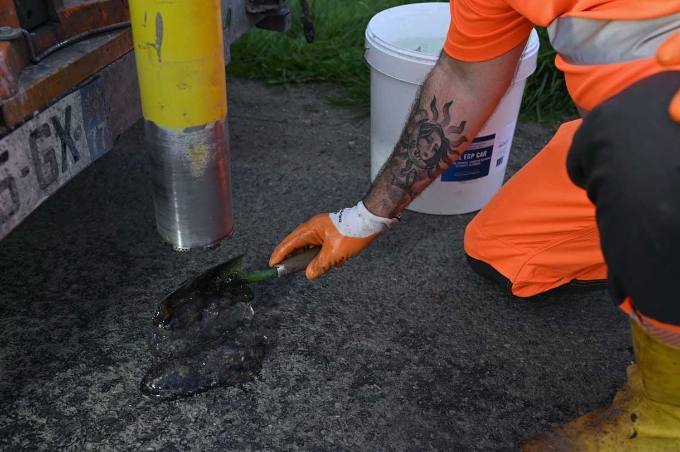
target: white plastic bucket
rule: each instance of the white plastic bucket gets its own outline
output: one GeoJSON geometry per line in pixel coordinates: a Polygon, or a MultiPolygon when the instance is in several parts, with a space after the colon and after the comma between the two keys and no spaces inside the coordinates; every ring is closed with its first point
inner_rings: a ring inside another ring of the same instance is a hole
{"type": "MultiPolygon", "coordinates": [[[[418,89],[436,62],[443,47],[450,21],[449,2],[411,4],[390,8],[379,13],[370,20],[365,33],[365,58],[370,67],[371,91],[371,180],[375,179],[383,165],[391,154],[402,131],[418,89]]],[[[539,42],[537,32],[533,30],[522,56],[515,78],[491,117],[461,157],[408,206],[409,210],[430,214],[447,215],[463,214],[481,209],[502,186],[526,80],[536,69],[539,42]]]]}

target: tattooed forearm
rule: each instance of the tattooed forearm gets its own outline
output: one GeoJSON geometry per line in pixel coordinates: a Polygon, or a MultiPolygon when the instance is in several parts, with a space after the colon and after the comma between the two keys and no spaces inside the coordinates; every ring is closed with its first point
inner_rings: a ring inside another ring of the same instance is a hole
{"type": "Polygon", "coordinates": [[[389,171],[392,177],[391,182],[392,188],[388,192],[391,201],[395,206],[390,216],[394,216],[407,205],[434,180],[442,174],[460,155],[458,147],[467,142],[467,137],[463,135],[465,129],[466,121],[462,121],[457,125],[451,125],[450,108],[454,102],[450,101],[443,105],[441,112],[444,116],[441,120],[437,97],[433,96],[429,106],[429,112],[425,109],[418,109],[409,116],[394,152],[383,171],[389,171]]]}
{"type": "Polygon", "coordinates": [[[364,205],[373,214],[384,217],[396,217],[421,193],[465,152],[473,139],[482,129],[495,110],[510,85],[525,46],[525,41],[501,56],[488,60],[474,63],[457,60],[442,52],[439,59],[418,90],[408,118],[391,156],[388,158],[363,199],[364,205]]]}

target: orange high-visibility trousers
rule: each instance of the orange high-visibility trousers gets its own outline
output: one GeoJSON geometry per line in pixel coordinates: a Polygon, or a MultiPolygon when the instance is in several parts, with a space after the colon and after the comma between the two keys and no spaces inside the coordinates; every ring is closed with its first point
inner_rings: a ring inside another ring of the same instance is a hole
{"type": "Polygon", "coordinates": [[[567,155],[574,134],[583,121],[579,119],[562,125],[548,144],[526,165],[507,182],[484,208],[475,216],[466,229],[464,245],[466,254],[471,258],[486,264],[502,276],[509,292],[520,297],[528,297],[565,285],[580,287],[605,287],[607,270],[601,250],[598,230],[595,219],[595,206],[588,198],[585,190],[575,185],[568,177],[566,166],[567,155]]]}

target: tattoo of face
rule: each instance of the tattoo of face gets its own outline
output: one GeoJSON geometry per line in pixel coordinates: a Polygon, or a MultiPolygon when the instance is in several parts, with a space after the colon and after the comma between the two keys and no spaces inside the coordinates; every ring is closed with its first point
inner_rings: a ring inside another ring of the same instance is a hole
{"type": "Polygon", "coordinates": [[[399,203],[409,202],[428,182],[435,179],[449,166],[454,162],[451,158],[461,156],[457,149],[460,145],[468,141],[466,137],[462,135],[467,121],[461,121],[459,125],[449,125],[451,121],[449,110],[453,102],[446,103],[443,107],[443,118],[439,122],[440,116],[435,96],[429,106],[430,112],[421,108],[411,115],[400,138],[391,162],[392,184],[402,189],[404,193],[399,203]],[[455,139],[451,135],[459,135],[455,139]]]}

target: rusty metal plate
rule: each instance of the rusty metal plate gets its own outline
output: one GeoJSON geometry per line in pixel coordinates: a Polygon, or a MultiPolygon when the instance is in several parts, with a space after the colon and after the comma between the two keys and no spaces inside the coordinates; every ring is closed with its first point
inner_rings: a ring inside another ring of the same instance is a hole
{"type": "Polygon", "coordinates": [[[8,128],[12,128],[34,112],[42,108],[54,99],[59,98],[63,93],[76,86],[101,69],[133,49],[131,31],[127,29],[122,31],[115,31],[96,36],[84,41],[73,44],[48,57],[40,63],[26,68],[21,74],[19,81],[19,89],[16,95],[0,102],[0,125],[8,128]]]}

